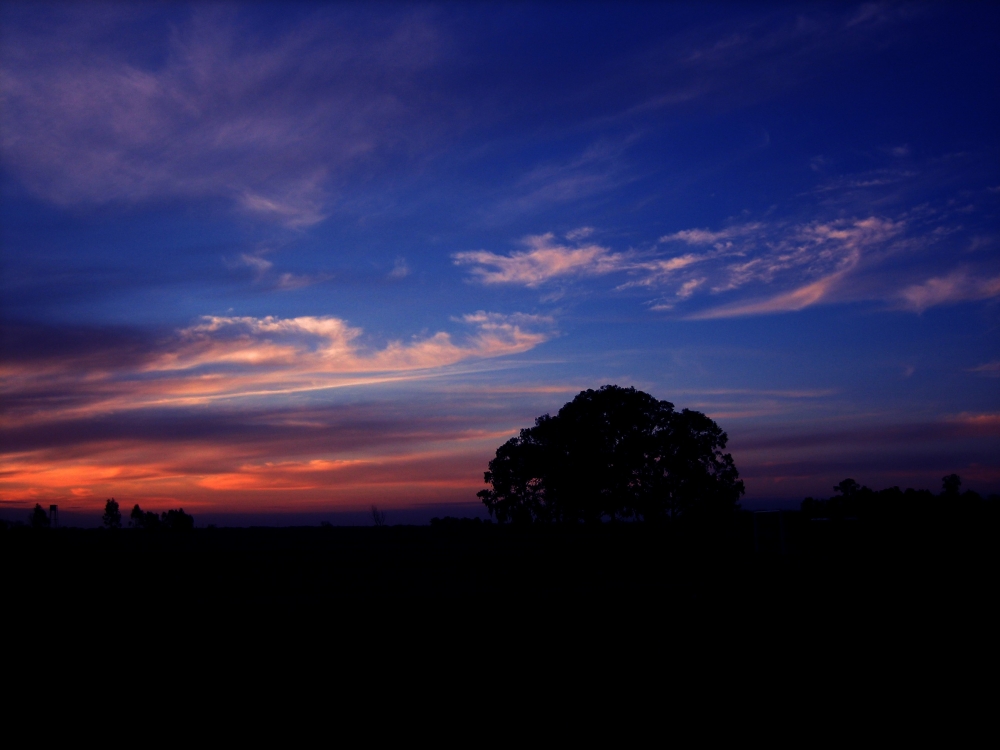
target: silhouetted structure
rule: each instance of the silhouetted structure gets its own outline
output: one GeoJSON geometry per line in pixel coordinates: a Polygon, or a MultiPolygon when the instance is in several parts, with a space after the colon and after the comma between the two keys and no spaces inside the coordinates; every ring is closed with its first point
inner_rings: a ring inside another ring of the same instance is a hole
{"type": "Polygon", "coordinates": [[[58,526],[58,504],[51,504],[49,507],[49,525],[54,528],[58,526]]]}
{"type": "Polygon", "coordinates": [[[601,519],[655,521],[687,517],[731,517],[744,490],[730,454],[723,454],[728,438],[718,425],[704,414],[686,409],[677,413],[672,404],[635,389],[610,385],[580,393],[554,416],[539,416],[533,428],[525,429],[498,449],[483,478],[492,487],[477,494],[499,522],[593,522],[601,519]]]}

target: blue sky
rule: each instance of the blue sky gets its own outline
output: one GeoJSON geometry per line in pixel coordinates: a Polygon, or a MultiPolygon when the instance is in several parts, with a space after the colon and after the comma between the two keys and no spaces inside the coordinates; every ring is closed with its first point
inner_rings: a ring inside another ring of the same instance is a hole
{"type": "Polygon", "coordinates": [[[999,14],[987,4],[641,4],[128,5],[8,3],[2,8],[0,150],[4,429],[0,501],[12,509],[45,499],[85,513],[112,495],[156,507],[183,503],[204,513],[354,510],[372,502],[396,509],[473,502],[487,461],[504,438],[588,387],[617,382],[710,414],[725,428],[752,506],[822,494],[847,475],[867,484],[932,487],[954,470],[974,489],[1000,491],[998,160],[999,14]]]}

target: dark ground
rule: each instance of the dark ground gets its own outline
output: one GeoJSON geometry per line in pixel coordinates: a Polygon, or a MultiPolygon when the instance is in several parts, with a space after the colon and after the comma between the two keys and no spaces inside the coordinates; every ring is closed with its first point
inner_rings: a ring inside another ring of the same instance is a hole
{"type": "Polygon", "coordinates": [[[988,614],[997,590],[1000,550],[994,528],[929,523],[876,533],[855,523],[815,523],[787,513],[783,537],[777,515],[759,516],[756,532],[752,514],[742,514],[735,525],[723,529],[607,524],[594,528],[514,528],[456,520],[431,526],[198,529],[189,532],[11,527],[0,530],[0,561],[4,574],[3,598],[8,606],[39,610],[65,610],[152,607],[198,611],[235,607],[336,608],[349,601],[404,606],[436,600],[509,608],[549,608],[565,604],[685,612],[836,612],[930,606],[988,614]]]}
{"type": "Polygon", "coordinates": [[[114,709],[166,716],[218,715],[234,694],[252,706],[249,726],[265,716],[297,717],[302,705],[310,720],[356,722],[369,711],[392,713],[416,703],[436,718],[469,714],[488,724],[509,722],[506,705],[533,716],[535,703],[580,728],[641,714],[657,726],[689,715],[688,704],[715,711],[727,705],[757,705],[755,721],[689,714],[700,730],[735,726],[745,732],[766,731],[793,706],[824,733],[847,717],[886,716],[887,704],[910,701],[914,725],[923,726],[924,707],[961,695],[966,715],[988,717],[993,693],[975,686],[994,682],[997,650],[998,547],[992,525],[908,524],[886,534],[851,523],[805,523],[800,516],[786,516],[784,552],[778,515],[754,518],[742,513],[734,527],[708,529],[611,524],[593,528],[513,528],[459,521],[431,526],[195,529],[191,531],[0,528],[0,618],[8,680],[33,704],[22,715],[34,717],[53,693],[67,706],[88,698],[114,709]]]}

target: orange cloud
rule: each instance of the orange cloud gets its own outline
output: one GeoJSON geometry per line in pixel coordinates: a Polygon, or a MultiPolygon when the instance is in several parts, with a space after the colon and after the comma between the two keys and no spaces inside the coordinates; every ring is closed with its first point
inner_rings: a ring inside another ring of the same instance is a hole
{"type": "Polygon", "coordinates": [[[448,498],[474,500],[486,463],[497,445],[517,430],[505,403],[482,407],[483,392],[447,390],[421,402],[415,392],[403,406],[398,401],[333,403],[324,399],[292,400],[285,395],[364,385],[436,378],[455,372],[453,365],[527,351],[551,337],[553,320],[543,316],[498,314],[481,311],[456,319],[464,331],[458,335],[442,332],[374,347],[366,344],[361,330],[333,317],[265,318],[212,316],[157,342],[100,340],[100,347],[88,349],[93,336],[74,348],[57,339],[47,353],[6,364],[0,387],[5,408],[0,423],[5,435],[0,472],[0,503],[46,500],[94,510],[108,497],[155,507],[183,501],[185,508],[244,509],[248,507],[294,508],[312,504],[342,505],[377,496],[380,506],[448,498]],[[234,408],[228,400],[255,396],[234,408]],[[442,404],[450,400],[455,408],[442,414],[442,404]]]}
{"type": "Polygon", "coordinates": [[[689,316],[693,320],[726,318],[797,311],[817,303],[824,299],[846,274],[846,270],[831,275],[812,283],[791,291],[766,299],[715,308],[689,316]]]}
{"type": "Polygon", "coordinates": [[[109,367],[96,363],[83,369],[78,361],[54,361],[7,366],[0,370],[0,395],[26,403],[37,394],[42,405],[37,409],[11,410],[3,417],[2,426],[11,427],[28,421],[107,413],[138,408],[202,404],[221,399],[299,393],[352,386],[422,379],[438,375],[447,367],[464,361],[488,359],[528,351],[550,338],[552,320],[541,316],[517,315],[507,316],[481,311],[459,319],[472,331],[458,340],[445,331],[411,341],[392,340],[379,350],[361,345],[362,331],[339,318],[306,316],[293,319],[207,316],[199,323],[182,330],[146,356],[109,367]],[[59,393],[58,408],[39,395],[45,393],[59,393]]]}
{"type": "Polygon", "coordinates": [[[257,463],[240,463],[238,454],[219,462],[206,473],[198,474],[184,469],[185,453],[190,453],[193,446],[146,445],[144,459],[133,449],[128,457],[118,450],[102,455],[99,451],[75,463],[37,456],[7,467],[0,479],[0,502],[5,504],[40,500],[68,503],[70,508],[99,511],[106,497],[115,496],[122,504],[138,503],[155,507],[181,502],[187,507],[227,512],[257,509],[301,510],[316,506],[349,508],[364,507],[365,499],[377,495],[386,508],[404,506],[418,500],[450,499],[471,502],[481,487],[482,472],[495,447],[496,437],[473,445],[447,445],[431,452],[423,451],[393,456],[371,456],[360,459],[319,459],[264,461],[257,463]],[[128,462],[116,465],[108,462],[117,457],[128,462]]]}

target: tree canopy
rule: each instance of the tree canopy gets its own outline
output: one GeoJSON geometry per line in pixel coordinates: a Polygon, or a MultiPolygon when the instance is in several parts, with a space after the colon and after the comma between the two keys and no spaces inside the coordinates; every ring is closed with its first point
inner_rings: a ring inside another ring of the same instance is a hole
{"type": "Polygon", "coordinates": [[[102,522],[105,527],[109,529],[116,529],[121,527],[121,514],[119,504],[113,498],[109,498],[106,502],[104,514],[102,516],[102,522]]]}
{"type": "Polygon", "coordinates": [[[744,489],[730,454],[723,453],[728,436],[711,418],[694,410],[674,411],[674,405],[632,388],[607,385],[597,390],[584,390],[552,416],[545,414],[498,449],[483,478],[491,487],[477,494],[500,523],[561,522],[593,522],[605,519],[653,521],[732,514],[744,489]]]}

